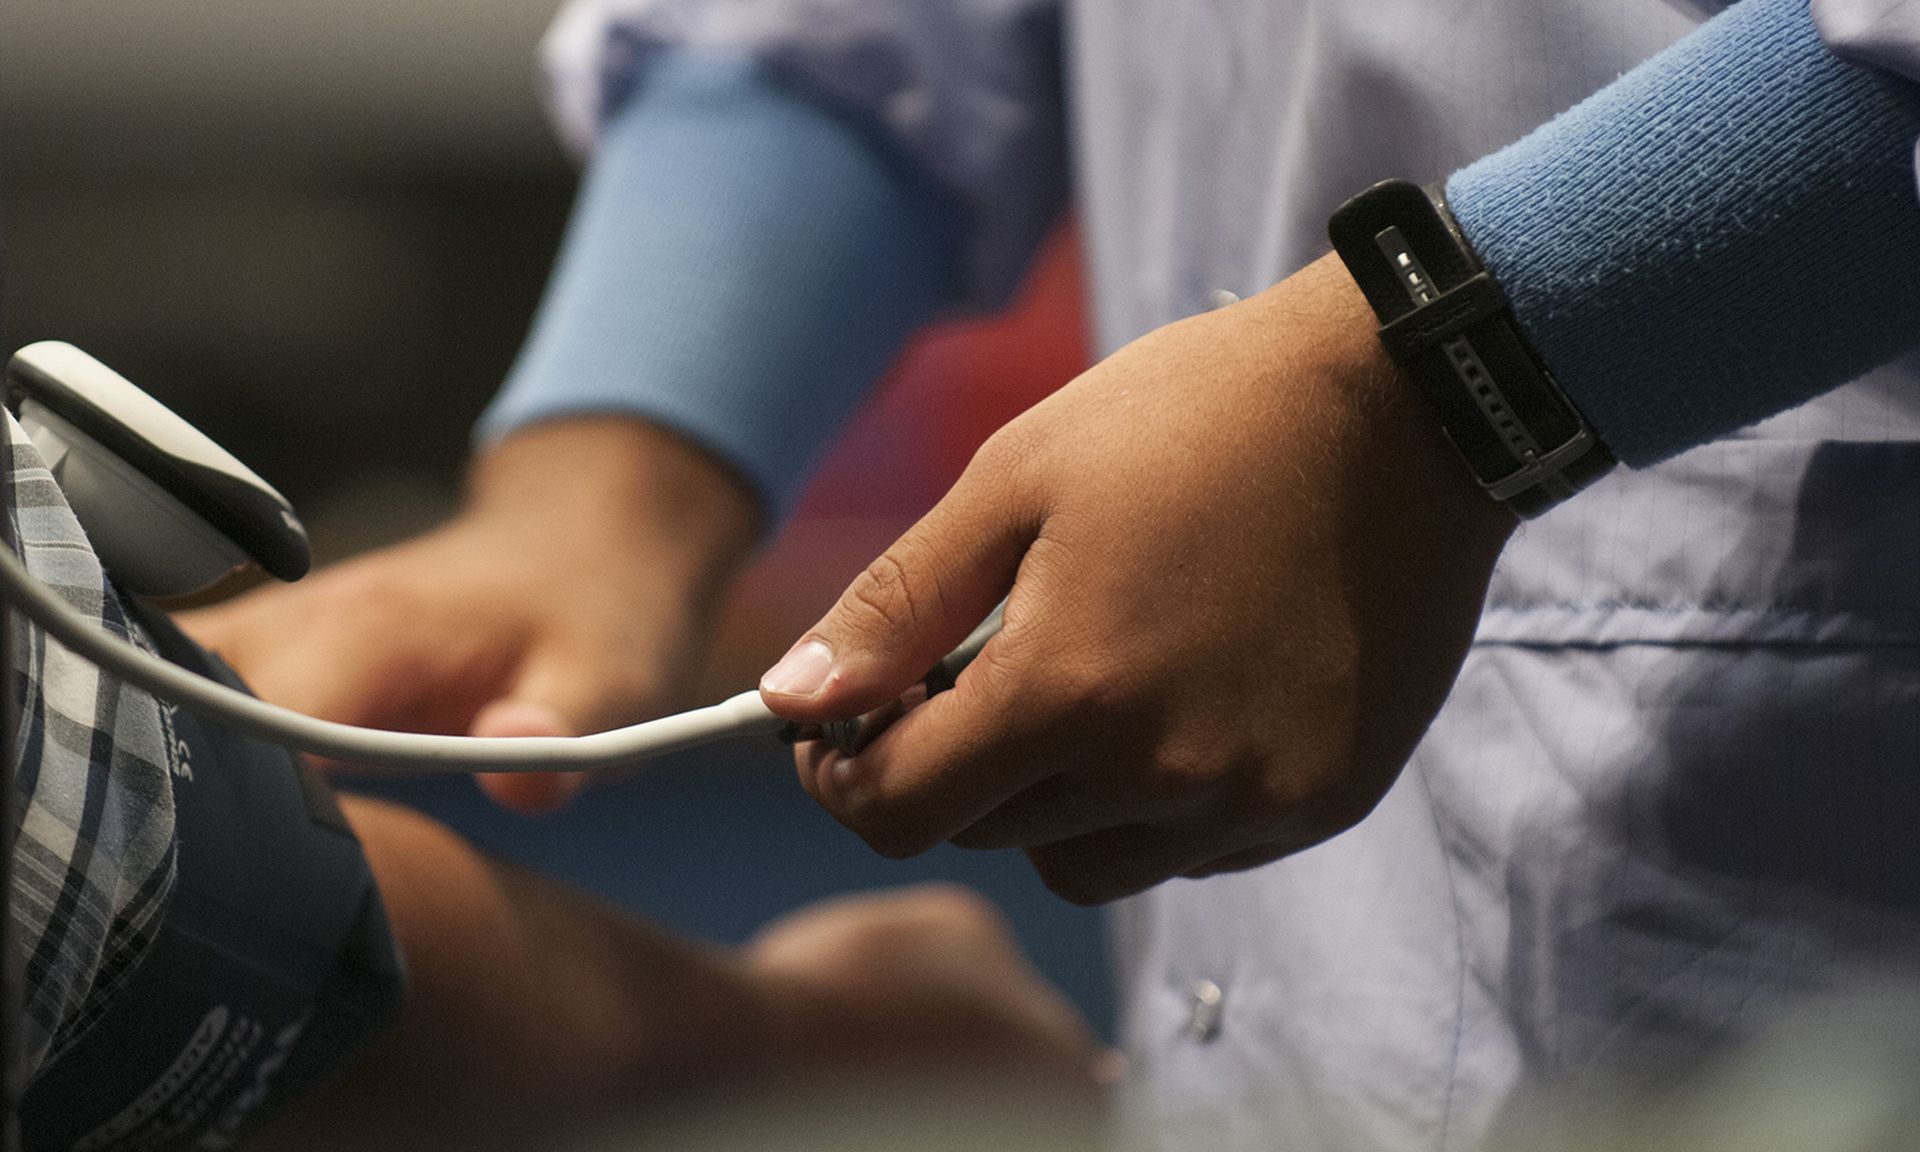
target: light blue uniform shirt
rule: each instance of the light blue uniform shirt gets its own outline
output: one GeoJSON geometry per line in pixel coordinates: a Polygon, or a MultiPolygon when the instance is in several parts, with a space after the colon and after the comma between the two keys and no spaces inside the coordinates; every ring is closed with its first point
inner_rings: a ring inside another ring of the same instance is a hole
{"type": "MultiPolygon", "coordinates": [[[[1920,564],[1920,379],[1901,363],[1723,441],[1612,479],[1521,531],[1501,563],[1478,638],[1450,701],[1397,785],[1366,822],[1326,845],[1250,873],[1168,884],[1120,907],[1113,922],[1134,1080],[1127,1110],[1131,1138],[1166,1149],[1470,1149],[1496,1132],[1529,1085],[1600,1074],[1666,1077],[1857,969],[1920,962],[1920,564]]],[[[1442,4],[1427,0],[1088,0],[1067,5],[1065,91],[1046,51],[1056,8],[1031,0],[866,5],[814,0],[575,0],[550,40],[561,118],[584,148],[608,100],[663,42],[764,59],[793,89],[870,127],[954,196],[967,221],[960,294],[986,300],[1003,289],[1052,210],[1063,171],[1061,98],[1072,111],[1075,185],[1087,239],[1100,350],[1203,308],[1212,289],[1261,290],[1325,251],[1324,219],[1352,191],[1389,173],[1433,180],[1509,143],[1688,31],[1702,12],[1662,0],[1442,4]]],[[[1920,72],[1920,11],[1839,0],[1817,6],[1828,39],[1887,66],[1920,72]]]]}

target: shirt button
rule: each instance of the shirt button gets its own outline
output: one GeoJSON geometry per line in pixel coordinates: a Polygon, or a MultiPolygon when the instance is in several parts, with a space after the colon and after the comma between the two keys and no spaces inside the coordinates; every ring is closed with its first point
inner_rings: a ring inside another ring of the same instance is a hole
{"type": "Polygon", "coordinates": [[[1221,1029],[1224,1013],[1224,992],[1217,984],[1209,980],[1200,980],[1189,989],[1189,1013],[1184,1033],[1187,1038],[1197,1044],[1207,1044],[1216,1039],[1221,1029]]]}

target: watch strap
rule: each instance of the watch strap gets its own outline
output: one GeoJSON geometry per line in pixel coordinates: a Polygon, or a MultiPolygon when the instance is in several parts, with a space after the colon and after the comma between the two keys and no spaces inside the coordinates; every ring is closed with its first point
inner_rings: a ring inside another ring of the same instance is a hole
{"type": "Polygon", "coordinates": [[[1601,477],[1615,465],[1614,458],[1526,342],[1500,286],[1478,260],[1438,195],[1405,180],[1377,184],[1344,204],[1328,222],[1332,243],[1381,322],[1380,339],[1389,356],[1404,368],[1435,411],[1447,435],[1484,490],[1523,517],[1537,516],[1601,477]]]}

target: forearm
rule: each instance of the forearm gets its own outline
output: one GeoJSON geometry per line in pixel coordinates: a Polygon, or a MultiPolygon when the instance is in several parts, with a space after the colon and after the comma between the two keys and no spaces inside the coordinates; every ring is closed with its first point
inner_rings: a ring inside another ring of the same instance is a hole
{"type": "Polygon", "coordinates": [[[1803,0],[1747,0],[1525,139],[1457,174],[1447,183],[1449,200],[1469,239],[1506,289],[1521,324],[1560,382],[1613,449],[1629,464],[1648,463],[1807,400],[1902,352],[1920,335],[1920,204],[1916,204],[1913,145],[1920,128],[1920,102],[1909,82],[1838,58],[1820,39],[1803,0]]]}
{"type": "MultiPolygon", "coordinates": [[[[399,1025],[340,1079],[272,1123],[256,1146],[271,1148],[551,1148],[580,1133],[653,1131],[684,1116],[734,1118],[770,1091],[779,1099],[853,1084],[888,1093],[927,1076],[940,1083],[992,1080],[997,1104],[1012,1087],[1074,1111],[1091,1102],[1099,1053],[1080,1016],[1024,960],[1003,919],[986,902],[959,889],[924,887],[838,898],[789,913],[738,951],[724,951],[667,935],[586,895],[487,856],[417,812],[375,801],[343,796],[343,809],[360,837],[410,972],[411,995],[399,1025]]],[[[880,1099],[862,1090],[861,1107],[880,1099]]]]}
{"type": "Polygon", "coordinates": [[[485,856],[443,827],[409,810],[362,798],[343,797],[343,807],[364,845],[409,969],[412,990],[402,1022],[341,1079],[276,1120],[257,1143],[268,1148],[542,1147],[558,1142],[570,1128],[606,1123],[721,1069],[742,1076],[766,1065],[773,1021],[744,966],[725,953],[671,938],[591,898],[485,856]]]}

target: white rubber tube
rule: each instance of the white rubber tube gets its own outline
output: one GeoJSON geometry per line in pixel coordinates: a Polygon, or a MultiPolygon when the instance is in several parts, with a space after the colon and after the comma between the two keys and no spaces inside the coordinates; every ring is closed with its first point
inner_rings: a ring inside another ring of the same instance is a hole
{"type": "Polygon", "coordinates": [[[9,547],[0,546],[0,596],[55,640],[109,673],[205,717],[282,747],[343,761],[435,772],[550,772],[587,770],[637,762],[736,736],[777,733],[786,723],[766,708],[755,691],[745,692],[708,707],[588,736],[484,738],[392,732],[322,720],[262,701],[173,664],[120,638],[69,606],[31,574],[9,547]]]}

